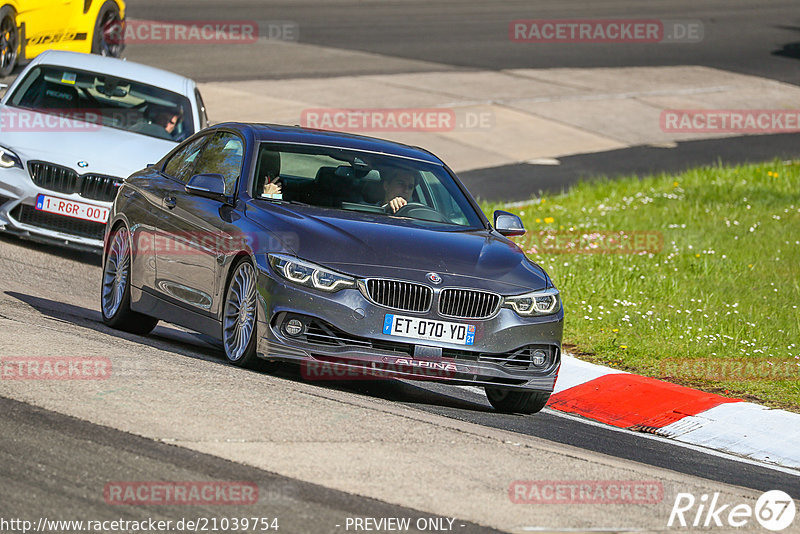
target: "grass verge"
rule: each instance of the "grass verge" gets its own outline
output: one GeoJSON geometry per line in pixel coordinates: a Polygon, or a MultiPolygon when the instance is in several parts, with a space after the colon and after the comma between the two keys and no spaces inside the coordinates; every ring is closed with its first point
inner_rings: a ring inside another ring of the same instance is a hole
{"type": "MultiPolygon", "coordinates": [[[[757,165],[697,168],[678,175],[636,177],[581,183],[565,194],[532,200],[530,204],[507,210],[520,214],[529,233],[515,240],[531,258],[545,268],[561,292],[566,312],[565,343],[579,358],[693,387],[800,412],[800,171],[800,162],[774,162],[757,165]]],[[[483,203],[487,215],[503,205],[483,203]]]]}

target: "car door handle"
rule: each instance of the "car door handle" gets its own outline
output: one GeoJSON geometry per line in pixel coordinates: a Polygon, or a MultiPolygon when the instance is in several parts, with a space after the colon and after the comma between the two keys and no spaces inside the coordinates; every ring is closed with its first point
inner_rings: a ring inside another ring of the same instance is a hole
{"type": "Polygon", "coordinates": [[[164,203],[164,204],[167,208],[171,209],[175,208],[177,203],[175,197],[166,197],[163,199],[164,203]]]}

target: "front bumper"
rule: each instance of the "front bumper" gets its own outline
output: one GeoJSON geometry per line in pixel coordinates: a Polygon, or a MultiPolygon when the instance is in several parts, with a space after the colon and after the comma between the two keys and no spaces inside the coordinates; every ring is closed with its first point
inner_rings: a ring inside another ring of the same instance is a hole
{"type": "Polygon", "coordinates": [[[449,384],[493,387],[551,393],[554,388],[560,364],[563,323],[563,309],[551,316],[523,318],[510,309],[504,308],[487,320],[455,319],[440,316],[434,311],[419,313],[394,310],[371,303],[356,289],[345,289],[335,293],[326,293],[291,284],[276,276],[264,258],[259,258],[258,356],[265,359],[300,363],[302,376],[309,380],[344,380],[398,378],[444,382],[449,384]],[[384,316],[390,313],[475,325],[475,345],[469,346],[433,341],[425,341],[383,334],[384,316]],[[303,335],[292,337],[281,328],[285,320],[293,317],[301,319],[307,327],[303,335]],[[524,356],[536,347],[547,351],[548,359],[545,365],[536,367],[524,356]]]}
{"type": "Polygon", "coordinates": [[[91,200],[76,194],[65,194],[41,188],[33,184],[25,170],[14,168],[0,170],[0,230],[35,241],[97,252],[102,251],[103,243],[104,224],[39,211],[35,208],[38,195],[43,194],[104,208],[111,208],[109,202],[91,200]]]}

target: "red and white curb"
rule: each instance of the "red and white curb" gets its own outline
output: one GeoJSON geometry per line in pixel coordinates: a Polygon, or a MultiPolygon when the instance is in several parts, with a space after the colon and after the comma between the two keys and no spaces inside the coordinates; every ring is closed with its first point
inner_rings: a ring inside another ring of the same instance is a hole
{"type": "Polygon", "coordinates": [[[615,370],[564,355],[555,390],[547,406],[554,410],[575,414],[615,427],[646,432],[687,444],[698,446],[789,468],[800,470],[800,414],[774,409],[689,388],[650,378],[615,370]]]}

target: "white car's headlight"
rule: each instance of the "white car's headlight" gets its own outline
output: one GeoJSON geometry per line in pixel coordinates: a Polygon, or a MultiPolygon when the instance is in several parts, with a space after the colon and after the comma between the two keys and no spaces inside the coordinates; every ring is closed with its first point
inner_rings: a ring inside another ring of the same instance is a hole
{"type": "Polygon", "coordinates": [[[8,168],[17,167],[21,169],[23,168],[22,162],[20,158],[12,151],[4,147],[0,146],[0,167],[4,168],[8,168]]]}
{"type": "Polygon", "coordinates": [[[342,289],[355,287],[356,283],[354,278],[292,256],[280,254],[268,254],[269,261],[274,270],[281,276],[287,280],[300,285],[330,292],[338,291],[342,289]]]}
{"type": "Polygon", "coordinates": [[[560,310],[561,304],[558,290],[554,288],[533,292],[515,296],[508,297],[504,297],[504,305],[511,308],[521,316],[535,316],[548,315],[556,313],[560,310]]]}

